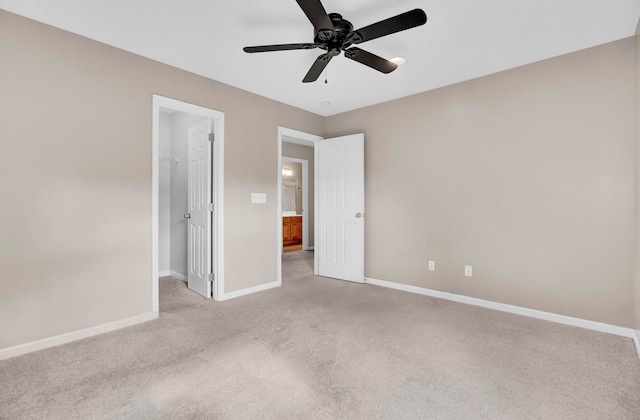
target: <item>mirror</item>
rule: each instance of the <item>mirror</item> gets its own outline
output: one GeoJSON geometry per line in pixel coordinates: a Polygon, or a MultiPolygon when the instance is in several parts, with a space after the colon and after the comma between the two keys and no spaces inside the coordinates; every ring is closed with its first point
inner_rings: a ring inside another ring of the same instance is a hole
{"type": "Polygon", "coordinates": [[[296,212],[296,207],[297,189],[295,181],[282,181],[282,208],[283,214],[286,212],[292,212],[295,216],[296,212]]]}

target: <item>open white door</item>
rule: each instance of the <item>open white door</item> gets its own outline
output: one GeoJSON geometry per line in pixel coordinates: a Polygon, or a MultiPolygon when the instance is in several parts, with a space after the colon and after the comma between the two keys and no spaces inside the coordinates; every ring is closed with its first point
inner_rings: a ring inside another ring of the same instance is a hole
{"type": "Polygon", "coordinates": [[[364,134],[346,136],[319,141],[319,168],[318,175],[319,197],[318,216],[319,220],[318,245],[318,273],[322,276],[363,283],[364,279],[364,134]]]}
{"type": "Polygon", "coordinates": [[[209,277],[212,272],[212,213],[213,209],[212,196],[212,175],[211,167],[212,163],[211,120],[207,119],[189,129],[188,154],[188,215],[184,215],[188,218],[188,288],[207,298],[212,298],[212,285],[209,277]]]}

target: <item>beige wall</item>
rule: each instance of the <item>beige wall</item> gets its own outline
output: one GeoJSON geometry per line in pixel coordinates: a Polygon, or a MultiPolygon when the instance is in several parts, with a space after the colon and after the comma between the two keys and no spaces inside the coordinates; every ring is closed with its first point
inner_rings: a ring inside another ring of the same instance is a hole
{"type": "Polygon", "coordinates": [[[308,215],[309,219],[308,223],[309,229],[309,245],[314,247],[314,169],[314,151],[313,147],[305,146],[286,142],[282,142],[282,155],[288,157],[303,159],[308,161],[308,180],[309,186],[308,197],[309,203],[308,215]]]}
{"type": "Polygon", "coordinates": [[[364,132],[366,164],[366,277],[391,281],[629,327],[633,317],[634,172],[634,39],[631,38],[441,89],[330,117],[326,120],[325,137],[364,132]],[[463,277],[465,263],[474,266],[473,278],[463,277]],[[436,260],[436,272],[427,271],[428,259],[436,260]]]}
{"type": "Polygon", "coordinates": [[[634,285],[634,322],[633,327],[640,331],[640,21],[636,30],[635,43],[635,117],[636,127],[635,160],[636,164],[635,171],[635,260],[634,285]]]}
{"type": "Polygon", "coordinates": [[[152,93],[208,107],[225,113],[225,243],[226,293],[277,280],[276,208],[277,176],[277,126],[281,126],[322,135],[323,118],[78,36],[0,11],[0,155],[2,204],[0,208],[0,349],[150,312],[151,306],[151,135],[152,93]],[[250,205],[250,192],[267,192],[267,205],[250,205]],[[247,254],[254,256],[250,265],[246,263],[247,254]]]}

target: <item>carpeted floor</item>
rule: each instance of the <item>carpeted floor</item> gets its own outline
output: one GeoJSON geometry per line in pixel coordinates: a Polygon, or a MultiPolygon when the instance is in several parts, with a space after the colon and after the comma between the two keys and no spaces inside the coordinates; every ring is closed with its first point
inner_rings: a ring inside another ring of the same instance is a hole
{"type": "Polygon", "coordinates": [[[175,419],[179,418],[244,419],[640,419],[640,364],[631,339],[580,329],[378,287],[311,276],[312,254],[304,251],[283,256],[283,287],[220,303],[204,300],[187,289],[184,282],[169,277],[161,280],[161,317],[156,321],[0,362],[0,419],[40,418],[45,419],[175,419]]]}

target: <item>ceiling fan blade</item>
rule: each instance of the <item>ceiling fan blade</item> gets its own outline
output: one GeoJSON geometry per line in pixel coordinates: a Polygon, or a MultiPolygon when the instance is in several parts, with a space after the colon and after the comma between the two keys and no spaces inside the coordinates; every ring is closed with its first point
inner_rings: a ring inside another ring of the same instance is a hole
{"type": "Polygon", "coordinates": [[[323,30],[334,32],[334,26],[320,0],[296,0],[299,5],[313,25],[317,32],[323,30]]]}
{"type": "Polygon", "coordinates": [[[422,25],[426,23],[427,17],[424,11],[420,9],[415,9],[375,23],[354,31],[350,33],[348,38],[352,43],[357,44],[398,32],[422,25]]]}
{"type": "Polygon", "coordinates": [[[381,72],[386,74],[391,72],[395,70],[398,66],[394,63],[369,52],[356,47],[354,47],[345,51],[345,57],[349,58],[381,72]]]}
{"type": "Polygon", "coordinates": [[[312,43],[300,43],[296,44],[284,44],[274,45],[258,46],[244,47],[243,50],[248,53],[266,52],[277,51],[291,50],[310,49],[316,48],[316,45],[312,43]]]}
{"type": "Polygon", "coordinates": [[[332,58],[340,53],[339,50],[330,50],[330,51],[317,57],[317,58],[307,73],[303,80],[304,83],[307,83],[316,81],[328,64],[332,58]]]}

